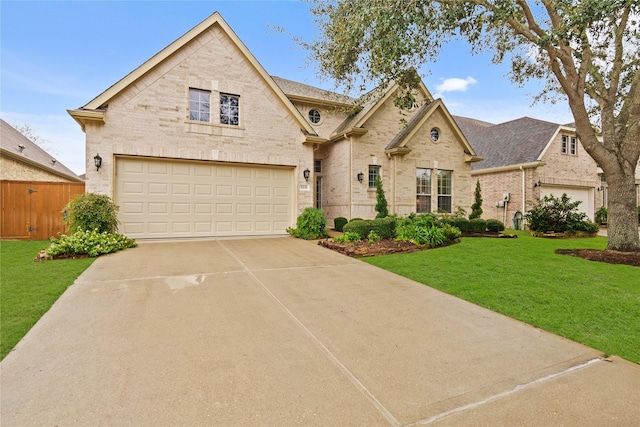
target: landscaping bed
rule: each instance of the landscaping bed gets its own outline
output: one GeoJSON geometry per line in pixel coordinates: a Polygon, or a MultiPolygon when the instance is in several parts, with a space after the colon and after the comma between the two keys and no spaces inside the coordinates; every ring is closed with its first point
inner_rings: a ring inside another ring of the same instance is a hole
{"type": "Polygon", "coordinates": [[[610,250],[584,249],[557,249],[554,253],[579,257],[593,261],[598,261],[613,264],[621,264],[640,267],[640,252],[622,252],[610,250]]]}
{"type": "MultiPolygon", "coordinates": [[[[404,240],[384,239],[371,243],[367,240],[345,243],[334,242],[329,239],[325,239],[318,242],[319,245],[343,254],[354,257],[369,257],[379,255],[385,255],[401,253],[408,253],[431,249],[431,245],[418,245],[412,242],[404,240]]],[[[437,248],[451,245],[459,242],[461,240],[457,239],[453,241],[439,246],[437,248]]]]}

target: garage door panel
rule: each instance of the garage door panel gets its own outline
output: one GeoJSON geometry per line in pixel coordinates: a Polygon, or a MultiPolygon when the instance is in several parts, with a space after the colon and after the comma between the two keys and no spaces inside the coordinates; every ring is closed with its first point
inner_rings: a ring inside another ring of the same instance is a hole
{"type": "Polygon", "coordinates": [[[278,168],[255,165],[233,165],[216,163],[127,158],[117,158],[115,200],[120,207],[121,232],[133,238],[248,235],[257,234],[284,234],[294,221],[293,214],[294,177],[292,168],[278,168]]]}

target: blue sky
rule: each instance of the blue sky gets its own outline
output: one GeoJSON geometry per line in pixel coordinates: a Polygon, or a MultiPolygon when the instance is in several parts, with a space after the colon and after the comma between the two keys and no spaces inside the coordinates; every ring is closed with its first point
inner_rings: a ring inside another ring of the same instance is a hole
{"type": "MultiPolygon", "coordinates": [[[[295,1],[26,1],[0,0],[0,117],[12,125],[20,126],[27,124],[43,139],[49,142],[45,147],[64,164],[78,174],[85,172],[84,133],[65,110],[81,107],[217,10],[270,74],[329,89],[333,89],[333,82],[320,79],[315,65],[289,35],[275,31],[273,27],[282,27],[292,35],[313,41],[316,31],[308,3],[295,1]]],[[[507,65],[492,65],[490,54],[471,56],[469,48],[461,42],[445,46],[437,62],[426,64],[421,70],[425,84],[432,93],[442,97],[451,113],[496,123],[527,116],[563,124],[574,121],[566,105],[532,104],[532,95],[537,92],[537,82],[519,88],[509,82],[507,65]]]]}

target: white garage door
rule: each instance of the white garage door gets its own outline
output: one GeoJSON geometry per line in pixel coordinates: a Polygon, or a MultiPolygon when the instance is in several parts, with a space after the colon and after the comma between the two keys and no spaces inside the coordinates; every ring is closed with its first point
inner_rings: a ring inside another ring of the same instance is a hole
{"type": "Polygon", "coordinates": [[[295,223],[293,216],[293,169],[250,165],[235,165],[207,162],[195,162],[132,158],[117,158],[116,163],[115,200],[119,207],[120,232],[132,238],[158,238],[210,236],[265,235],[286,233],[286,229],[295,223]]]}
{"type": "Polygon", "coordinates": [[[586,213],[589,219],[593,221],[594,219],[594,207],[593,188],[576,187],[547,186],[543,185],[541,187],[541,197],[552,194],[554,197],[559,198],[565,193],[569,196],[571,201],[579,201],[583,202],[578,206],[578,211],[586,213]]]}

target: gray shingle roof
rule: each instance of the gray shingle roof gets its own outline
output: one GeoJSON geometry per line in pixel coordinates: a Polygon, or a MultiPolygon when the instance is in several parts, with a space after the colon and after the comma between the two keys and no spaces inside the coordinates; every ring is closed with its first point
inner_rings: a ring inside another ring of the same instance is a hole
{"type": "Polygon", "coordinates": [[[330,102],[344,104],[354,104],[357,100],[351,97],[312,86],[275,76],[271,76],[274,81],[282,90],[287,96],[296,96],[330,102]]]}
{"type": "Polygon", "coordinates": [[[484,158],[484,161],[472,165],[472,170],[478,170],[533,162],[537,161],[542,152],[561,125],[527,117],[522,118],[499,124],[495,124],[458,116],[454,116],[454,119],[473,148],[478,156],[484,158]]]}
{"type": "Polygon", "coordinates": [[[431,108],[437,101],[434,100],[433,102],[422,105],[416,113],[411,119],[394,138],[387,146],[385,149],[388,150],[399,147],[405,139],[414,129],[420,122],[431,108]]]}
{"type": "Polygon", "coordinates": [[[15,158],[23,159],[27,163],[37,164],[40,167],[48,172],[53,173],[73,181],[81,181],[82,179],[60,162],[53,156],[34,143],[5,121],[0,119],[1,124],[0,133],[0,138],[3,154],[8,154],[15,158]],[[21,144],[24,148],[21,152],[20,148],[21,144]]]}

